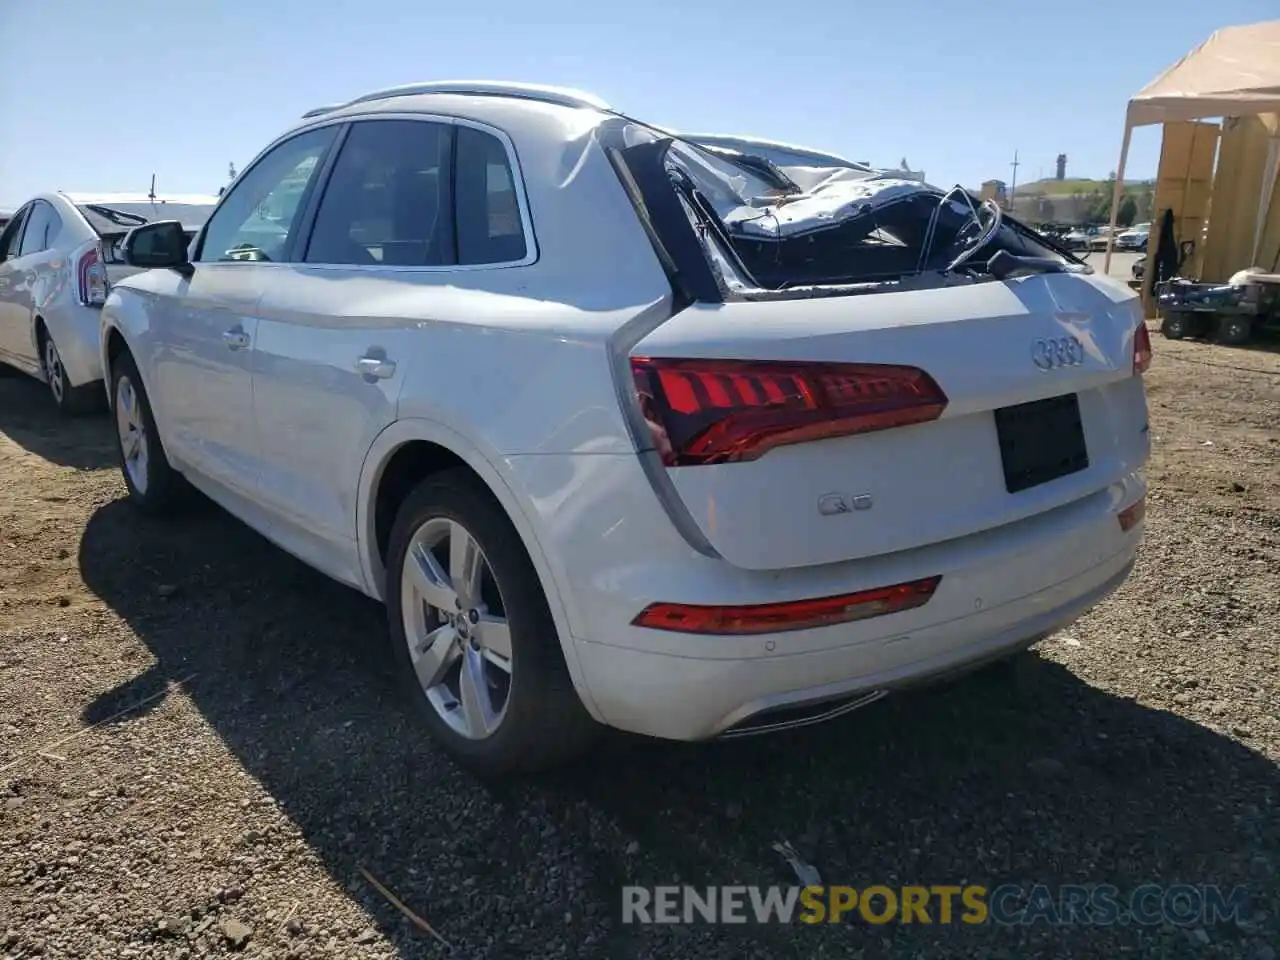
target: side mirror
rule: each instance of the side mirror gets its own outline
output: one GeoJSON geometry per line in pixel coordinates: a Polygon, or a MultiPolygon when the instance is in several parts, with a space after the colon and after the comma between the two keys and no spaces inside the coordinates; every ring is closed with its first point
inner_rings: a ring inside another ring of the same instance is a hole
{"type": "Polygon", "coordinates": [[[152,222],[132,229],[126,236],[122,245],[123,257],[127,265],[149,269],[172,269],[189,276],[193,269],[188,256],[188,240],[185,230],[178,220],[152,222]]]}

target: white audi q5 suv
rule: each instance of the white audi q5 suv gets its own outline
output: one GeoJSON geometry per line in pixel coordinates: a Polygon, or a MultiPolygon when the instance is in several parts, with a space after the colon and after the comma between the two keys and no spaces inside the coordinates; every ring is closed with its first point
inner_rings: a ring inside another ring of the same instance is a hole
{"type": "Polygon", "coordinates": [[[781,166],[749,147],[687,141],[570,90],[490,82],[435,82],[382,91],[309,114],[243,171],[189,247],[178,223],[148,223],[126,237],[126,259],[144,271],[115,286],[102,313],[101,346],[129,496],[144,511],[165,511],[189,483],[304,562],[388,605],[392,655],[427,728],[459,760],[488,774],[541,767],[581,752],[602,725],[680,741],[742,735],[830,718],[892,691],[1016,652],[1083,614],[1126,579],[1141,537],[1149,433],[1143,379],[1152,350],[1135,295],[967,192],[896,179],[855,165],[781,166]]]}

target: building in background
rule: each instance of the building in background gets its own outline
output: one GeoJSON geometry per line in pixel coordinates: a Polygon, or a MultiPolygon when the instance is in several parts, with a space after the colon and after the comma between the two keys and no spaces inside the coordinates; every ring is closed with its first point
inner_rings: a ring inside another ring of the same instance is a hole
{"type": "Polygon", "coordinates": [[[1067,154],[1061,152],[1056,159],[1056,163],[1055,180],[1060,181],[1065,180],[1066,176],[1067,154]]]}
{"type": "Polygon", "coordinates": [[[1003,208],[1007,207],[1008,200],[1007,191],[1007,186],[1003,180],[992,179],[983,182],[979,191],[978,200],[983,201],[992,200],[1003,208]]]}

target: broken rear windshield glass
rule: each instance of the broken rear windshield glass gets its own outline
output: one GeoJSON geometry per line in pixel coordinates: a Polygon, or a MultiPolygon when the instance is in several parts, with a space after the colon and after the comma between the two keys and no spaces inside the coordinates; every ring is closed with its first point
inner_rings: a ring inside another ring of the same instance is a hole
{"type": "MultiPolygon", "coordinates": [[[[997,252],[1036,260],[1039,270],[1079,263],[1029,228],[1010,219],[992,203],[983,204],[959,186],[947,192],[931,185],[855,167],[799,168],[747,162],[727,151],[711,150],[673,137],[667,159],[668,171],[690,214],[704,222],[703,238],[720,234],[729,244],[738,270],[748,284],[774,290],[808,286],[874,283],[939,272],[989,278],[988,264],[997,252]]],[[[644,127],[626,132],[630,143],[669,139],[669,135],[644,127]]]]}

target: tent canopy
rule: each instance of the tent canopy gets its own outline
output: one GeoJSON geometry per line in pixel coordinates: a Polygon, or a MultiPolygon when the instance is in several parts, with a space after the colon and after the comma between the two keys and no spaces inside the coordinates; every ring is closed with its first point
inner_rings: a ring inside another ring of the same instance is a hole
{"type": "Polygon", "coordinates": [[[1114,236],[1132,130],[1138,126],[1212,118],[1260,115],[1272,134],[1272,147],[1267,168],[1272,174],[1265,179],[1255,231],[1254,253],[1256,257],[1280,156],[1280,20],[1220,29],[1131,98],[1126,111],[1125,126],[1112,201],[1111,226],[1104,261],[1104,270],[1109,270],[1114,236]]]}
{"type": "Polygon", "coordinates": [[[1128,127],[1218,117],[1243,116],[1280,111],[1280,20],[1220,29],[1149,84],[1130,100],[1126,118],[1128,127]]]}

